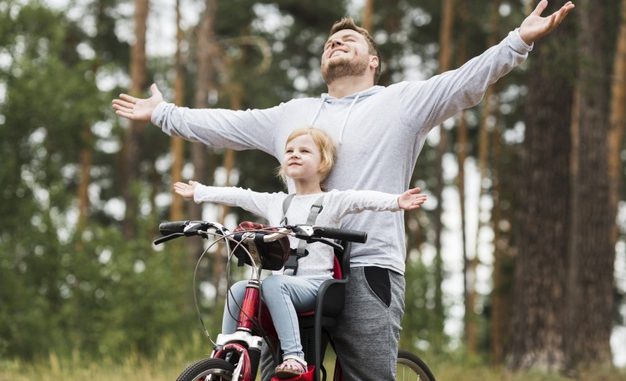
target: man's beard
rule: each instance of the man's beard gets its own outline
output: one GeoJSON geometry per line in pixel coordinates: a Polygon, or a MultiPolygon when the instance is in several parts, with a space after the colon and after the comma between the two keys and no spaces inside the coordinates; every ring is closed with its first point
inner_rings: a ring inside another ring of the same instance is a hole
{"type": "Polygon", "coordinates": [[[326,67],[322,67],[321,74],[327,85],[332,83],[335,80],[344,77],[359,76],[365,73],[368,67],[368,61],[363,59],[359,60],[351,60],[347,58],[341,58],[327,63],[326,67]]]}

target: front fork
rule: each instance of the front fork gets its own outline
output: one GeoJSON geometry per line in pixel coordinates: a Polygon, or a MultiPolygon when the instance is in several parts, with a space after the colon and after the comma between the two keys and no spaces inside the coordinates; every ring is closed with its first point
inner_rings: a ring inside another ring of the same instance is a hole
{"type": "Polygon", "coordinates": [[[250,332],[238,331],[232,334],[222,334],[218,335],[215,348],[211,355],[211,358],[217,358],[225,360],[235,364],[232,380],[239,380],[241,375],[243,381],[253,381],[256,377],[259,365],[261,351],[263,344],[263,338],[259,336],[253,336],[250,332]]]}
{"type": "Polygon", "coordinates": [[[232,380],[239,380],[241,375],[243,381],[253,381],[256,377],[258,369],[263,342],[263,338],[252,334],[255,324],[255,319],[259,316],[260,300],[260,282],[256,276],[255,279],[250,279],[247,285],[242,303],[237,326],[237,331],[231,334],[219,334],[216,340],[216,346],[210,357],[223,359],[235,364],[232,380]]]}

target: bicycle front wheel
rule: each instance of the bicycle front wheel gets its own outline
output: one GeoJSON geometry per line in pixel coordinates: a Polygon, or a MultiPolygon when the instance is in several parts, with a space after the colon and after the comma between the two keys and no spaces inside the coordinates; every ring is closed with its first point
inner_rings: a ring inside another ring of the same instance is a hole
{"type": "Polygon", "coordinates": [[[433,374],[424,361],[414,354],[404,350],[399,350],[398,355],[396,373],[396,381],[436,381],[433,374]]]}
{"type": "Polygon", "coordinates": [[[222,359],[203,359],[193,363],[186,368],[177,379],[177,381],[232,381],[232,378],[234,369],[234,365],[222,359]]]}

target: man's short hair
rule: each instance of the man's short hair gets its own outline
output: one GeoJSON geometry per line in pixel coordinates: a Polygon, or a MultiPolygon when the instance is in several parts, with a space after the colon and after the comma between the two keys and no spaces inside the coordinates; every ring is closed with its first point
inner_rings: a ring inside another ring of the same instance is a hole
{"type": "Polygon", "coordinates": [[[353,30],[360,34],[364,36],[368,44],[369,52],[370,55],[375,55],[378,59],[379,64],[375,72],[375,82],[377,82],[380,76],[382,67],[382,62],[381,57],[376,44],[372,36],[366,29],[361,27],[357,25],[351,17],[343,17],[343,18],[335,22],[330,29],[329,36],[331,36],[337,32],[343,30],[348,29],[353,30]]]}

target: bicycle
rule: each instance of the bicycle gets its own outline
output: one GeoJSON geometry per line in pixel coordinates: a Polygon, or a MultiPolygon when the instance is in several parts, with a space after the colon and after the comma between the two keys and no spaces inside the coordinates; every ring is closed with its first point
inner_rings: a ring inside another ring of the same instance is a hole
{"type": "MultiPolygon", "coordinates": [[[[205,239],[216,237],[203,256],[213,244],[222,241],[226,244],[229,262],[233,255],[238,258],[240,267],[244,263],[251,265],[252,269],[240,309],[236,332],[232,334],[219,334],[213,343],[214,347],[210,357],[193,362],[178,376],[177,381],[254,381],[258,372],[262,345],[266,342],[276,359],[279,354],[278,340],[270,317],[263,305],[260,294],[261,280],[261,269],[279,270],[288,257],[270,253],[268,245],[276,244],[281,238],[292,236],[310,243],[319,242],[332,246],[335,254],[333,279],[326,280],[320,287],[316,301],[316,310],[299,315],[301,338],[306,360],[310,364],[307,374],[283,381],[310,380],[318,381],[327,379],[327,372],[322,363],[328,343],[333,344],[327,330],[334,325],[343,305],[345,287],[349,279],[351,242],[365,243],[368,234],[362,232],[310,225],[289,225],[276,228],[248,229],[231,232],[219,223],[204,221],[175,221],[160,223],[159,229],[162,236],[154,241],[155,245],[180,237],[200,236],[205,239]]],[[[437,381],[424,361],[408,351],[400,350],[398,355],[396,380],[437,381]]],[[[333,380],[343,381],[340,364],[337,358],[333,380]]]]}

